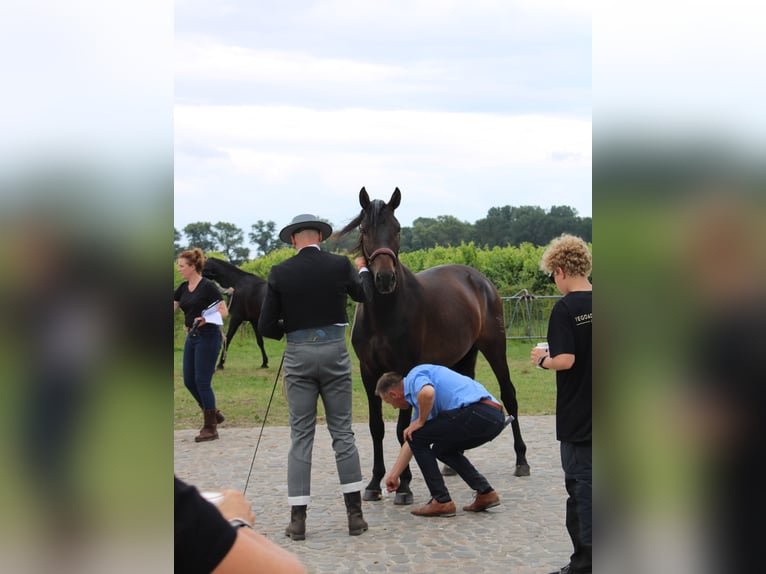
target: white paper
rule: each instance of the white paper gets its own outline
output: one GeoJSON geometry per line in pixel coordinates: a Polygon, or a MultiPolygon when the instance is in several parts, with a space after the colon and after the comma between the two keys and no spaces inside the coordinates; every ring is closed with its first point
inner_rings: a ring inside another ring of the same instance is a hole
{"type": "Polygon", "coordinates": [[[219,302],[202,311],[201,315],[205,320],[207,324],[223,325],[223,319],[218,309],[218,304],[220,304],[220,300],[219,302]]]}

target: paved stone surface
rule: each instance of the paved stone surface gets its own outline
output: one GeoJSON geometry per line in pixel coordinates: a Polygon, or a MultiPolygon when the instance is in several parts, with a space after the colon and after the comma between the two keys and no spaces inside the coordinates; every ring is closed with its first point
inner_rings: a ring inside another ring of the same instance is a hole
{"type": "MultiPolygon", "coordinates": [[[[469,458],[487,478],[501,497],[502,505],[480,513],[462,512],[462,506],[471,502],[473,493],[458,476],[445,478],[458,509],[457,516],[448,518],[427,518],[410,515],[411,506],[394,506],[392,494],[377,502],[363,502],[363,510],[370,529],[358,537],[348,536],[343,498],[339,488],[329,433],[324,425],[317,426],[312,469],[312,501],[308,508],[306,541],[293,541],[283,535],[289,519],[286,485],[286,457],[289,445],[289,427],[265,427],[248,482],[248,476],[260,428],[234,429],[219,426],[220,440],[204,443],[193,442],[198,430],[175,431],[175,474],[202,489],[234,488],[243,490],[247,482],[246,497],[253,502],[257,531],[298,555],[310,573],[414,573],[467,574],[487,572],[517,574],[540,574],[554,571],[567,563],[572,548],[564,524],[565,491],[553,416],[531,416],[520,419],[532,476],[520,478],[513,476],[515,456],[510,428],[489,444],[467,452],[469,458]]],[[[372,444],[366,423],[354,424],[365,483],[369,480],[372,466],[372,444]]],[[[418,506],[430,498],[421,474],[413,460],[412,489],[418,506]]],[[[389,468],[398,452],[394,423],[386,423],[385,460],[389,468]]]]}

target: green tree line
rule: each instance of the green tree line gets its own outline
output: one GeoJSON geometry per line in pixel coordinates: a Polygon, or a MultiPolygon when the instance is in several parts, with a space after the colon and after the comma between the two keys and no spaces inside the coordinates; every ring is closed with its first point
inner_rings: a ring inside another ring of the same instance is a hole
{"type": "MultiPolygon", "coordinates": [[[[462,264],[470,266],[480,271],[492,281],[502,296],[513,296],[525,289],[534,295],[559,295],[558,291],[548,280],[547,275],[540,270],[539,265],[545,246],[536,246],[526,242],[519,246],[491,247],[478,247],[471,242],[449,247],[439,246],[400,254],[400,260],[412,271],[416,273],[427,268],[443,264],[462,264]]],[[[271,267],[293,256],[296,251],[291,247],[281,247],[262,257],[238,265],[241,269],[264,278],[268,277],[271,267]]],[[[174,273],[174,287],[178,286],[182,280],[176,269],[174,273]]],[[[206,256],[226,259],[221,252],[208,252],[206,256]]]]}
{"type": "MultiPolygon", "coordinates": [[[[411,227],[402,227],[400,237],[400,250],[403,254],[440,247],[447,248],[473,244],[488,249],[496,247],[519,246],[528,243],[534,246],[542,246],[561,233],[569,233],[581,237],[587,242],[592,242],[592,217],[579,217],[575,208],[564,206],[553,206],[547,211],[538,206],[505,206],[489,208],[487,216],[471,224],[448,214],[432,218],[416,218],[411,227]]],[[[206,252],[219,252],[229,261],[237,265],[241,265],[251,260],[251,253],[256,257],[268,256],[282,247],[275,222],[258,220],[247,235],[249,243],[245,243],[245,232],[233,224],[225,222],[197,222],[186,225],[181,232],[174,228],[174,256],[190,246],[199,247],[206,252]],[[248,244],[255,247],[252,251],[248,244]]],[[[346,252],[352,249],[357,240],[353,233],[345,237],[328,241],[329,250],[339,252],[346,252]]]]}

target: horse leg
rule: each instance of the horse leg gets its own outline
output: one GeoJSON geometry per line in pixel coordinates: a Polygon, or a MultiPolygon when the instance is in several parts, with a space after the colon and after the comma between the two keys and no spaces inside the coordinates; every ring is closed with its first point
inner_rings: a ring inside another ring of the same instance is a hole
{"type": "Polygon", "coordinates": [[[368,375],[363,372],[362,375],[364,385],[367,393],[369,412],[369,427],[373,445],[373,462],[372,477],[363,494],[363,500],[368,501],[377,501],[382,499],[382,492],[380,484],[385,474],[385,469],[383,451],[383,440],[385,432],[385,427],[382,414],[382,400],[375,393],[374,389],[376,381],[368,375]]]}
{"type": "Polygon", "coordinates": [[[518,418],[518,406],[515,388],[512,383],[505,355],[505,341],[503,338],[501,352],[490,352],[482,351],[490,365],[498,381],[502,401],[509,415],[514,417],[511,424],[514,440],[514,448],[516,455],[516,464],[514,475],[520,477],[530,475],[530,468],[526,458],[526,445],[521,434],[518,418]]]}
{"type": "Polygon", "coordinates": [[[225,344],[222,349],[219,361],[217,368],[223,371],[229,346],[242,320],[240,318],[231,316],[229,327],[227,332],[225,344]]]}
{"type": "Polygon", "coordinates": [[[260,348],[262,356],[262,363],[261,368],[268,368],[268,359],[267,355],[265,351],[264,343],[262,335],[258,332],[257,327],[257,321],[251,321],[250,322],[253,328],[258,346],[260,348]]]}
{"type": "Polygon", "coordinates": [[[516,453],[517,459],[514,475],[518,477],[526,476],[530,476],[530,468],[525,456],[526,452],[526,446],[522,438],[518,419],[518,415],[514,415],[514,419],[511,423],[511,427],[514,439],[514,449],[516,453]]]}
{"type": "MultiPolygon", "coordinates": [[[[406,505],[413,504],[413,495],[410,486],[412,475],[409,464],[400,475],[400,483],[395,495],[394,502],[395,505],[406,505]]],[[[397,422],[397,430],[396,432],[400,445],[404,443],[403,433],[404,429],[410,424],[412,413],[412,408],[400,410],[397,422]]]]}
{"type": "Polygon", "coordinates": [[[475,366],[478,354],[478,348],[474,345],[464,357],[459,360],[456,364],[450,368],[455,371],[471,378],[475,378],[475,366]]]}
{"type": "MultiPolygon", "coordinates": [[[[461,360],[450,368],[455,371],[473,379],[475,376],[475,366],[478,353],[478,348],[474,345],[461,360]]],[[[453,468],[443,463],[441,472],[443,476],[457,476],[457,472],[453,468]]]]}

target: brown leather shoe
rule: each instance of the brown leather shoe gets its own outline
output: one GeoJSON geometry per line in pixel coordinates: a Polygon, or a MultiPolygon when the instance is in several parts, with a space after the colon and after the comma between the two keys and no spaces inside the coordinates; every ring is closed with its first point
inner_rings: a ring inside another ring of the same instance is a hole
{"type": "Polygon", "coordinates": [[[456,515],[456,508],[453,500],[452,501],[441,503],[433,499],[431,499],[426,505],[415,509],[411,510],[411,514],[418,516],[435,516],[450,517],[456,515]]]}
{"type": "Polygon", "coordinates": [[[473,502],[469,505],[463,507],[464,511],[478,512],[483,511],[489,508],[497,506],[501,503],[499,497],[495,490],[492,490],[485,494],[477,494],[473,502]]]}

